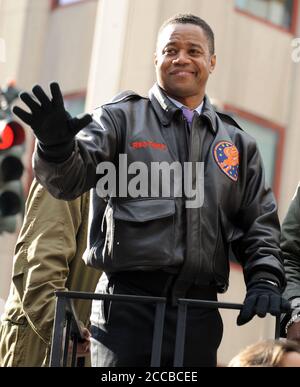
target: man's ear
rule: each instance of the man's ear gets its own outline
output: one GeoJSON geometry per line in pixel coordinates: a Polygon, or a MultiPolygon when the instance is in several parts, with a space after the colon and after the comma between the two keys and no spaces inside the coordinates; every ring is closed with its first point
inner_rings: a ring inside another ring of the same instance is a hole
{"type": "Polygon", "coordinates": [[[211,56],[210,61],[210,67],[209,71],[211,74],[214,70],[216,65],[216,56],[215,54],[211,56]]]}
{"type": "Polygon", "coordinates": [[[155,51],[154,56],[154,65],[157,66],[158,59],[157,58],[157,54],[155,51]]]}

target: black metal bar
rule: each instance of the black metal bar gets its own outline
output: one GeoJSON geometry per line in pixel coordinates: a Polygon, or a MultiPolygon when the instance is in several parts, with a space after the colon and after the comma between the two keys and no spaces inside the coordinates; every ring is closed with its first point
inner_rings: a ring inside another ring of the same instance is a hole
{"type": "Polygon", "coordinates": [[[276,317],[275,330],[275,339],[279,339],[280,337],[280,316],[278,316],[276,317]]]}
{"type": "Polygon", "coordinates": [[[178,306],[177,322],[176,333],[175,349],[174,358],[174,367],[183,367],[184,351],[185,341],[186,325],[187,307],[189,306],[185,303],[179,303],[178,306]]]}
{"type": "MultiPolygon", "coordinates": [[[[160,367],[165,313],[166,307],[166,298],[160,297],[147,297],[143,296],[99,294],[83,292],[70,292],[56,291],[57,301],[53,334],[53,338],[50,359],[50,366],[53,367],[61,366],[62,350],[63,331],[66,315],[71,316],[72,322],[72,329],[70,326],[70,320],[67,322],[66,343],[68,343],[68,337],[71,329],[74,341],[73,343],[72,362],[72,367],[76,363],[77,341],[79,337],[82,337],[82,330],[78,321],[73,304],[72,299],[82,299],[89,300],[93,299],[100,300],[116,300],[122,302],[156,303],[156,307],[151,358],[151,367],[160,367]]],[[[174,366],[179,367],[183,366],[186,327],[186,319],[188,306],[210,309],[224,309],[239,310],[244,306],[242,304],[190,299],[178,299],[178,311],[174,360],[174,366]]],[[[275,339],[280,338],[280,318],[276,317],[275,339]]],[[[64,362],[66,366],[66,356],[68,353],[68,347],[65,343],[64,362]]]]}
{"type": "Polygon", "coordinates": [[[152,348],[151,361],[151,367],[158,367],[160,366],[161,358],[161,354],[163,335],[164,324],[165,314],[166,304],[164,303],[157,303],[156,306],[155,316],[154,329],[152,348]]]}
{"type": "Polygon", "coordinates": [[[78,337],[79,336],[75,335],[73,337],[73,345],[72,352],[71,367],[75,367],[76,363],[77,347],[78,341],[78,337]]]}
{"type": "Polygon", "coordinates": [[[66,303],[66,299],[62,293],[56,300],[56,305],[54,321],[53,330],[53,334],[51,350],[50,359],[50,367],[61,367],[61,355],[62,349],[63,333],[65,318],[66,303]]]}
{"type": "Polygon", "coordinates": [[[66,324],[65,335],[65,339],[63,355],[63,367],[66,367],[67,365],[69,350],[69,346],[71,327],[72,316],[69,312],[66,317],[66,324]]]}
{"type": "Polygon", "coordinates": [[[130,295],[108,294],[93,293],[87,292],[77,292],[69,291],[65,292],[61,291],[56,291],[55,293],[57,297],[64,297],[70,299],[70,298],[77,299],[84,299],[107,300],[112,300],[124,302],[133,301],[146,303],[150,303],[165,302],[167,298],[161,297],[140,296],[130,295]]]}
{"type": "Polygon", "coordinates": [[[190,299],[178,299],[178,303],[181,304],[185,304],[190,306],[202,308],[201,307],[212,309],[228,309],[239,310],[242,308],[243,304],[231,303],[227,303],[215,301],[196,300],[190,299]]]}

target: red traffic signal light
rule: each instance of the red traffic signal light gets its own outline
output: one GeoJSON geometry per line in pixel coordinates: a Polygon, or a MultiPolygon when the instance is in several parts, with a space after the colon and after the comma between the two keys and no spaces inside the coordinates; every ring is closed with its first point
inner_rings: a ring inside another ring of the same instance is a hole
{"type": "Polygon", "coordinates": [[[5,121],[0,121],[0,151],[7,150],[14,146],[23,144],[25,140],[25,132],[23,128],[18,122],[14,121],[7,121],[3,120],[5,121]]]}
{"type": "Polygon", "coordinates": [[[8,117],[8,118],[1,120],[0,118],[0,234],[3,232],[14,232],[16,227],[16,216],[22,213],[24,206],[24,200],[23,189],[21,179],[24,168],[22,161],[22,155],[25,149],[25,132],[22,125],[8,117]]]}

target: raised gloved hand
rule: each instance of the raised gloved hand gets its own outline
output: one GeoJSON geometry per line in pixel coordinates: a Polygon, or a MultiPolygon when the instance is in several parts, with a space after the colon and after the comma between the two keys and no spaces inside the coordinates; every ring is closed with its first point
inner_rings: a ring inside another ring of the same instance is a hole
{"type": "Polygon", "coordinates": [[[79,131],[89,124],[92,120],[91,115],[87,114],[80,118],[72,118],[69,113],[65,110],[62,94],[58,83],[50,83],[52,99],[50,99],[39,85],[33,87],[32,91],[36,99],[28,93],[24,92],[20,94],[20,99],[30,108],[31,114],[16,106],[13,109],[14,114],[31,127],[39,142],[39,146],[45,156],[55,160],[67,159],[70,155],[74,147],[74,138],[79,131]]]}
{"type": "Polygon", "coordinates": [[[248,322],[256,315],[260,317],[265,317],[267,313],[269,313],[275,316],[278,316],[282,313],[290,311],[290,306],[289,302],[282,297],[280,289],[276,285],[264,280],[259,281],[254,281],[247,286],[247,291],[243,306],[237,319],[237,325],[242,325],[248,322]]]}

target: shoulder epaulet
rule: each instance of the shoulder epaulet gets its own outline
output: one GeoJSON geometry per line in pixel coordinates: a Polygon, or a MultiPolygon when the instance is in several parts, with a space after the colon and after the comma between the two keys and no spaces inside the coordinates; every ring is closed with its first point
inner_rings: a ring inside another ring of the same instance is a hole
{"type": "Polygon", "coordinates": [[[128,90],[120,93],[115,96],[110,100],[102,105],[95,108],[94,110],[97,111],[97,110],[105,107],[106,106],[112,105],[123,101],[125,102],[125,101],[137,99],[145,99],[145,97],[141,96],[135,92],[130,90],[128,90]]]}
{"type": "Polygon", "coordinates": [[[221,120],[222,121],[228,124],[236,127],[240,129],[241,130],[243,130],[240,126],[230,115],[222,113],[218,111],[216,111],[217,114],[221,120]]]}
{"type": "Polygon", "coordinates": [[[128,90],[120,93],[113,97],[108,103],[109,104],[115,103],[132,99],[140,99],[144,98],[135,92],[130,90],[128,90]]]}

